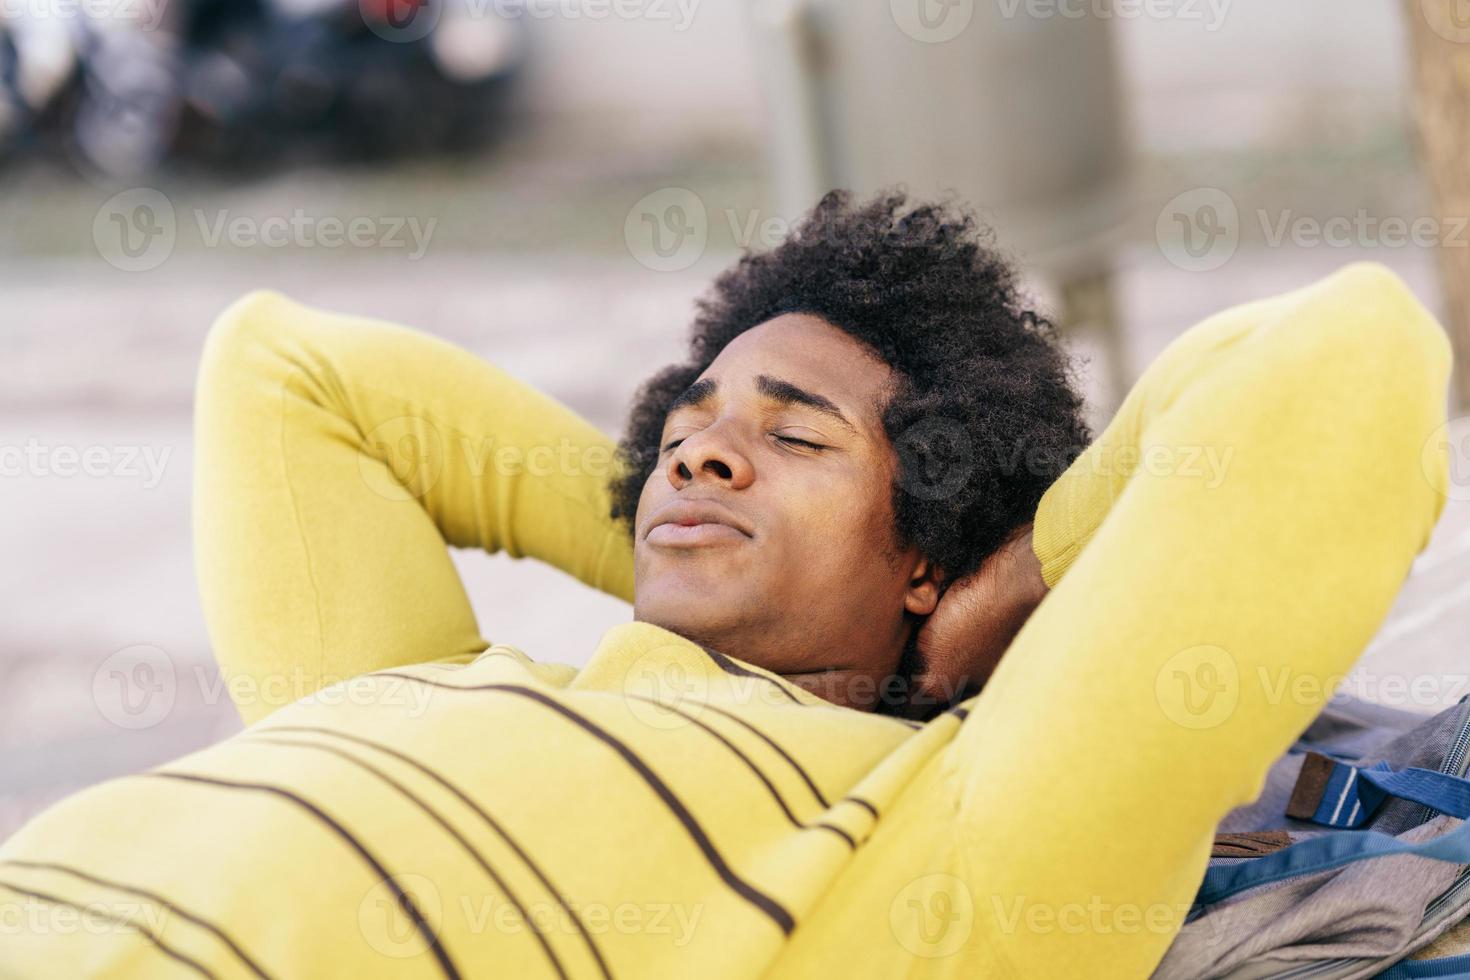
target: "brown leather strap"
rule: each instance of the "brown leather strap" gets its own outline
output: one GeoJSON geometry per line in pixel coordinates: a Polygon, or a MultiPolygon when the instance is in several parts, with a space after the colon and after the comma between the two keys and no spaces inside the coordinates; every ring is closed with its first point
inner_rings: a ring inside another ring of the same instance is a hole
{"type": "Polygon", "coordinates": [[[1290,845],[1292,841],[1289,832],[1281,830],[1238,833],[1224,833],[1216,834],[1211,854],[1211,858],[1248,858],[1266,855],[1290,845]]]}
{"type": "Polygon", "coordinates": [[[1305,757],[1295,786],[1285,812],[1288,817],[1310,820],[1316,812],[1336,763],[1331,759],[1316,752],[1308,752],[1305,757]]]}

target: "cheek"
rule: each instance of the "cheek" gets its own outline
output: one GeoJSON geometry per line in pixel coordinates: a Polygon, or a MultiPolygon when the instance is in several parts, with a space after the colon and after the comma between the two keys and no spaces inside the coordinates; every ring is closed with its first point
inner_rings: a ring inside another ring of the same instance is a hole
{"type": "Polygon", "coordinates": [[[806,489],[803,495],[806,504],[801,510],[805,526],[811,529],[817,548],[839,562],[870,561],[877,550],[889,544],[893,529],[892,488],[887,475],[855,466],[849,471],[835,474],[829,473],[806,489]]]}
{"type": "Polygon", "coordinates": [[[660,493],[664,491],[673,491],[663,473],[662,465],[656,464],[641,488],[635,521],[637,527],[640,518],[648,512],[649,508],[660,502],[660,493]]]}
{"type": "Polygon", "coordinates": [[[886,543],[893,528],[893,473],[889,468],[871,464],[858,473],[852,493],[853,520],[855,524],[865,529],[867,542],[871,547],[886,543]]]}

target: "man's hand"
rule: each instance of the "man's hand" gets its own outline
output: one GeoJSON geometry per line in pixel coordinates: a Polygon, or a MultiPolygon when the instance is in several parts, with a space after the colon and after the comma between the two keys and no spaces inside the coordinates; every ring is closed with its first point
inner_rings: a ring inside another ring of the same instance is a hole
{"type": "Polygon", "coordinates": [[[972,693],[982,687],[1019,630],[1048,591],[1032,546],[1032,523],[1023,525],[972,574],[950,585],[920,629],[916,642],[924,667],[917,686],[918,697],[943,704],[954,700],[963,690],[972,693]]]}

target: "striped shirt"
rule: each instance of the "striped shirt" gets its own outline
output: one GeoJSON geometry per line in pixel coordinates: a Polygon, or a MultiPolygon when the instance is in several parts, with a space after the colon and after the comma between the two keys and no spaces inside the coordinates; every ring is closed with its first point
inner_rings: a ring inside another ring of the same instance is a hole
{"type": "MultiPolygon", "coordinates": [[[[145,773],[104,783],[61,803],[8,841],[0,861],[0,889],[43,923],[68,919],[63,910],[84,910],[95,944],[82,959],[118,976],[270,977],[324,975],[579,977],[683,976],[691,963],[771,960],[878,827],[899,793],[959,728],[962,709],[924,725],[832,706],[774,674],[707,650],[655,625],[632,623],[609,630],[582,671],[536,663],[512,647],[497,644],[467,663],[433,663],[376,672],[327,688],[280,710],[225,742],[145,773]]],[[[52,925],[33,936],[36,957],[53,958],[52,925]]],[[[6,938],[6,963],[26,963],[26,943],[6,938]]]]}

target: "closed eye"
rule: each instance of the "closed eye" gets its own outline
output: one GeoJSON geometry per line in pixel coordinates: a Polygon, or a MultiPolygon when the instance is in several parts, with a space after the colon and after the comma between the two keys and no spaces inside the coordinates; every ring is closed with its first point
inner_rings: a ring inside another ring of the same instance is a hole
{"type": "Polygon", "coordinates": [[[783,442],[792,445],[814,450],[821,450],[827,448],[826,446],[802,439],[778,434],[777,438],[783,442]]]}
{"type": "MultiPolygon", "coordinates": [[[[787,444],[811,450],[822,450],[828,448],[827,446],[795,437],[776,434],[776,438],[787,444]]],[[[685,440],[681,438],[672,440],[662,447],[662,452],[669,452],[676,448],[685,440]]]]}

